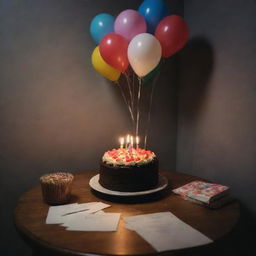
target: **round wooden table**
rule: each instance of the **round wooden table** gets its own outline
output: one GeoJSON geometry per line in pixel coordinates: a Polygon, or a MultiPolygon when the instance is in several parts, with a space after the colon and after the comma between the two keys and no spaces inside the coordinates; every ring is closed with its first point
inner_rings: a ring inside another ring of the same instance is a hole
{"type": "MultiPolygon", "coordinates": [[[[122,213],[117,232],[92,232],[66,231],[64,227],[57,225],[46,225],[45,222],[49,206],[42,201],[41,189],[39,185],[23,194],[18,203],[15,212],[14,219],[17,230],[31,242],[36,245],[53,251],[71,255],[85,255],[89,253],[104,255],[141,255],[158,254],[153,248],[135,232],[125,228],[122,217],[164,211],[169,211],[185,222],[215,241],[221,238],[229,233],[235,225],[239,217],[239,204],[235,201],[219,209],[212,210],[182,199],[178,196],[172,193],[171,190],[199,178],[188,175],[174,172],[165,171],[160,173],[168,178],[170,185],[163,194],[148,201],[140,202],[110,202],[106,200],[100,199],[92,192],[88,184],[91,177],[98,173],[95,171],[86,171],[86,172],[75,174],[74,184],[72,192],[73,196],[71,203],[76,202],[81,203],[99,201],[108,203],[112,206],[104,210],[106,212],[118,212],[122,213]]],[[[169,251],[168,255],[175,255],[176,251],[169,251]]]]}

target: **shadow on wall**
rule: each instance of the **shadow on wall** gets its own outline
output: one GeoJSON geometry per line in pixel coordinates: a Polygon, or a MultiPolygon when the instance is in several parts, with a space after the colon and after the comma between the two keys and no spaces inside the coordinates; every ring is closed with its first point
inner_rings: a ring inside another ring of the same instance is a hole
{"type": "Polygon", "coordinates": [[[214,53],[213,48],[209,41],[203,37],[195,37],[190,40],[186,46],[181,52],[177,59],[178,71],[178,82],[180,86],[178,95],[182,95],[183,100],[186,104],[181,107],[185,108],[185,111],[180,111],[184,117],[190,119],[194,119],[198,117],[206,100],[207,87],[214,67],[214,53]]]}
{"type": "MultiPolygon", "coordinates": [[[[210,42],[205,37],[194,37],[189,42],[185,48],[177,55],[178,75],[178,87],[179,107],[178,105],[179,117],[178,123],[180,131],[183,128],[183,135],[179,137],[181,146],[186,139],[185,137],[189,138],[189,143],[185,143],[185,147],[181,147],[183,155],[187,156],[188,160],[192,158],[193,148],[198,142],[194,138],[198,131],[197,126],[207,105],[209,97],[208,98],[209,87],[212,85],[210,80],[215,67],[214,50],[210,42]]],[[[254,245],[254,241],[256,225],[255,213],[253,212],[241,203],[241,216],[234,230],[226,237],[225,237],[216,243],[216,247],[212,248],[210,254],[208,250],[196,254],[197,256],[201,255],[214,255],[218,254],[225,255],[256,255],[256,249],[254,245]]]]}

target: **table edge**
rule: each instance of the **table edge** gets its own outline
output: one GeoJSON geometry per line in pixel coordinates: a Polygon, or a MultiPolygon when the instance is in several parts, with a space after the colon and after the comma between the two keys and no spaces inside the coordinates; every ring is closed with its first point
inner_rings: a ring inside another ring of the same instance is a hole
{"type": "MultiPolygon", "coordinates": [[[[103,255],[110,256],[152,256],[158,254],[173,253],[193,250],[209,246],[230,235],[234,229],[239,220],[240,216],[240,204],[238,200],[236,200],[230,204],[237,204],[238,210],[239,210],[238,215],[236,221],[230,230],[224,235],[215,240],[209,244],[180,249],[170,250],[158,252],[153,248],[156,252],[141,254],[110,254],[104,253],[104,254],[92,252],[87,252],[75,251],[64,247],[54,246],[54,244],[46,242],[37,237],[34,236],[32,232],[31,232],[23,226],[17,223],[17,219],[16,218],[19,205],[20,198],[26,193],[41,185],[37,185],[21,194],[18,201],[14,211],[13,218],[14,223],[17,231],[23,238],[32,240],[32,242],[41,247],[48,250],[69,255],[86,256],[89,254],[103,255]]],[[[186,175],[191,176],[195,178],[200,180],[207,181],[207,180],[196,176],[180,172],[163,170],[159,172],[163,174],[167,172],[172,172],[186,175]]],[[[86,172],[96,173],[96,170],[91,170],[87,171],[83,171],[74,173],[75,176],[80,175],[86,172]]]]}

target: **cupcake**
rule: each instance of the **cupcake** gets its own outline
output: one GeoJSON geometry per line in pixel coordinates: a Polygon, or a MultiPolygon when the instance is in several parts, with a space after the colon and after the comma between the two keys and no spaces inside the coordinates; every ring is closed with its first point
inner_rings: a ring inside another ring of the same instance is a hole
{"type": "Polygon", "coordinates": [[[40,177],[40,181],[42,190],[43,200],[47,203],[51,205],[55,205],[68,203],[70,199],[71,195],[71,189],[74,176],[70,173],[56,172],[58,173],[54,173],[46,174],[40,177]]]}

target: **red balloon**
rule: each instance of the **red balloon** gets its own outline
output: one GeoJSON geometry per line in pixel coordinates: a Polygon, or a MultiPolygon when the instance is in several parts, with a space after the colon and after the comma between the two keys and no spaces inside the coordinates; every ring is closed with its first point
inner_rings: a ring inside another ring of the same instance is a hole
{"type": "Polygon", "coordinates": [[[118,34],[114,33],[110,33],[106,35],[105,35],[100,42],[99,47],[100,53],[102,57],[108,64],[117,69],[121,72],[124,72],[127,68],[129,64],[128,55],[127,57],[128,41],[124,37],[118,34]]]}
{"type": "Polygon", "coordinates": [[[165,57],[169,57],[174,54],[178,51],[183,48],[187,41],[189,36],[189,29],[187,24],[183,18],[177,15],[170,15],[161,20],[156,29],[155,34],[156,38],[159,40],[162,47],[162,56],[165,57]]]}

